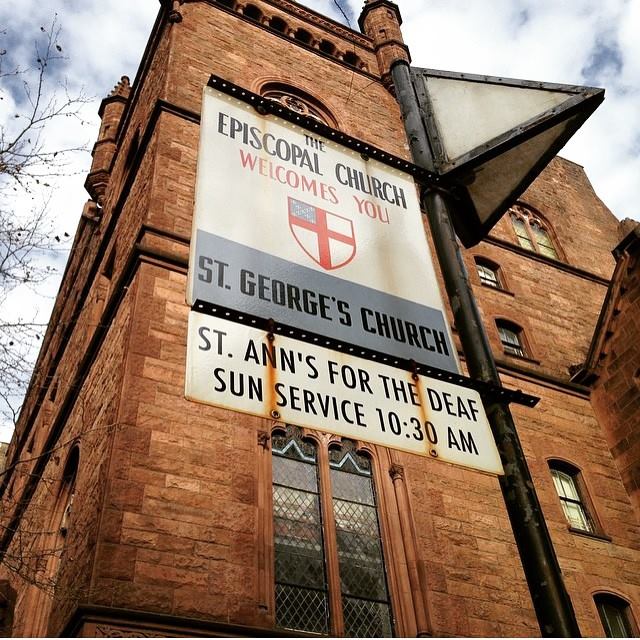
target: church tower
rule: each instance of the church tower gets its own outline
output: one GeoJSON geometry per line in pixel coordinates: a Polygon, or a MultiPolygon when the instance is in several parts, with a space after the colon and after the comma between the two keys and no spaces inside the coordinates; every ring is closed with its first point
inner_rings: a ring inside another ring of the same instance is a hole
{"type": "MultiPolygon", "coordinates": [[[[185,375],[189,309],[186,298],[203,95],[212,75],[242,90],[404,161],[411,158],[389,72],[392,60],[411,57],[402,37],[400,9],[388,0],[370,0],[363,6],[358,32],[291,0],[163,0],[135,79],[122,78],[100,107],[101,125],[85,185],[90,197],[83,211],[58,297],[2,476],[1,592],[13,614],[13,636],[295,636],[304,633],[346,637],[527,636],[540,634],[496,476],[326,431],[186,400],[185,375]]],[[[514,408],[514,414],[583,635],[602,636],[601,612],[612,611],[631,626],[640,609],[638,525],[623,483],[590,404],[588,386],[572,381],[567,368],[584,360],[614,266],[610,251],[616,243],[616,220],[594,194],[581,167],[558,157],[482,244],[467,252],[466,260],[506,386],[541,397],[538,409],[514,408]]],[[[219,215],[233,219],[233,207],[219,215]]],[[[452,350],[459,348],[454,328],[452,350]]]]}

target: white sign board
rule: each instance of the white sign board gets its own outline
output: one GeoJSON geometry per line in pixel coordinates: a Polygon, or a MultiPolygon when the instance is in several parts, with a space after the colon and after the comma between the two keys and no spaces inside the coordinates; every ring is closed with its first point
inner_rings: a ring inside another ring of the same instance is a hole
{"type": "Polygon", "coordinates": [[[495,474],[504,473],[479,393],[474,390],[429,378],[279,335],[270,340],[266,332],[191,310],[189,318],[186,377],[186,397],[192,400],[370,442],[495,474]]]}
{"type": "Polygon", "coordinates": [[[187,301],[192,308],[197,301],[267,319],[310,333],[457,373],[459,366],[427,243],[413,177],[274,116],[259,114],[251,105],[206,86],[204,93],[187,301]]]}

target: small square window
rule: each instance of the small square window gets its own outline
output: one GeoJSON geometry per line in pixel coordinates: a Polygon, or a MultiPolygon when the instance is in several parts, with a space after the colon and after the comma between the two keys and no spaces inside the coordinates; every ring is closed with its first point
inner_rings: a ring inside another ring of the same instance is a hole
{"type": "Polygon", "coordinates": [[[525,348],[524,341],[521,329],[515,325],[503,323],[497,323],[498,330],[503,349],[506,354],[522,357],[529,357],[525,348]]]}
{"type": "Polygon", "coordinates": [[[493,269],[485,264],[477,263],[477,270],[480,280],[483,285],[489,286],[495,288],[501,288],[499,279],[497,269],[493,269]]]}

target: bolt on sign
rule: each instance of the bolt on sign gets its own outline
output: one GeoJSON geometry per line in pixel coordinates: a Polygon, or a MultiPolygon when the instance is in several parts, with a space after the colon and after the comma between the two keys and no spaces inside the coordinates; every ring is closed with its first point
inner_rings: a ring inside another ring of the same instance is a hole
{"type": "Polygon", "coordinates": [[[494,474],[502,474],[503,470],[479,393],[475,390],[415,374],[393,367],[219,318],[191,310],[189,316],[186,386],[186,397],[192,400],[366,441],[494,474]]]}
{"type": "Polygon", "coordinates": [[[459,366],[428,247],[414,183],[410,175],[271,114],[260,114],[252,105],[209,86],[204,91],[187,301],[192,308],[198,302],[268,320],[347,344],[459,374],[459,366]]]}

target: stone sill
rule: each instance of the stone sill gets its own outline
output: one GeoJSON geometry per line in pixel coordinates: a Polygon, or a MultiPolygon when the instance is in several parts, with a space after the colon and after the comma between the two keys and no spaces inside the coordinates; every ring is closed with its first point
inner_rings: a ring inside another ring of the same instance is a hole
{"type": "Polygon", "coordinates": [[[591,532],[567,525],[568,531],[574,534],[606,542],[612,542],[612,538],[604,533],[591,532]]]}

